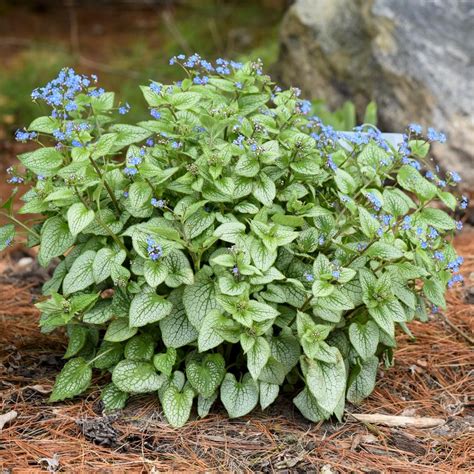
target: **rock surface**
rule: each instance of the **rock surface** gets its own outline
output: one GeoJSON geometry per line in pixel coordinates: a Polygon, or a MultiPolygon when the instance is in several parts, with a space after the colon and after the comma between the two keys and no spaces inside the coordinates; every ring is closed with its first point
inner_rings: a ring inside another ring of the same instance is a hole
{"type": "Polygon", "coordinates": [[[454,169],[461,173],[467,186],[474,186],[474,1],[465,0],[297,0],[287,13],[282,26],[279,68],[280,80],[286,85],[300,86],[305,96],[324,99],[330,107],[338,107],[346,100],[353,100],[360,113],[371,99],[377,102],[379,113],[379,126],[386,131],[402,131],[409,122],[418,122],[426,126],[432,126],[448,135],[448,145],[434,146],[434,156],[445,168],[454,169]]]}

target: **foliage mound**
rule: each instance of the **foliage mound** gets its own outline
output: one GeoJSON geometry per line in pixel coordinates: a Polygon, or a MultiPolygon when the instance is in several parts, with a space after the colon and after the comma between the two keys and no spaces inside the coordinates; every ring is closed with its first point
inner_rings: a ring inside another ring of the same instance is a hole
{"type": "Polygon", "coordinates": [[[29,183],[20,214],[39,214],[30,227],[12,215],[12,198],[3,204],[3,213],[13,221],[0,229],[0,249],[12,244],[16,227],[28,233],[28,245],[39,246],[38,261],[44,266],[57,263],[52,278],[44,285],[40,325],[45,333],[65,326],[70,340],[64,357],[67,361],[54,386],[51,402],[82,394],[90,385],[93,371],[111,373],[111,382],[102,389],[102,400],[107,410],[122,408],[131,394],[157,392],[167,420],[176,427],[188,421],[195,398],[199,417],[205,416],[219,397],[231,418],[246,415],[258,405],[266,409],[282,390],[295,396],[294,403],[306,418],[314,421],[342,415],[346,400],[357,404],[373,390],[380,359],[391,366],[396,326],[409,333],[406,323],[416,318],[427,321],[427,308],[445,308],[444,290],[462,279],[457,273],[462,262],[449,242],[459,224],[440,208],[466,207],[466,198],[457,199],[449,190],[460,180],[456,172],[441,173],[428,158],[431,141],[444,141],[445,136],[430,128],[425,138],[419,125],[412,123],[399,143],[389,142],[372,126],[362,126],[349,133],[337,132],[311,113],[312,103],[299,98],[298,89],[280,90],[263,71],[259,61],[242,64],[218,59],[214,65],[196,55],[186,58],[181,55],[169,61],[184,68],[187,78],[169,86],[154,82],[141,88],[152,118],[134,125],[115,123],[129,108],[128,104],[116,104],[114,94],[97,87],[95,75],[89,78],[66,68],[49,84],[32,92],[33,100],[48,103],[53,113],[34,120],[27,129],[17,131],[17,140],[35,140],[41,147],[18,157],[26,172],[9,169],[11,184],[29,183]]]}

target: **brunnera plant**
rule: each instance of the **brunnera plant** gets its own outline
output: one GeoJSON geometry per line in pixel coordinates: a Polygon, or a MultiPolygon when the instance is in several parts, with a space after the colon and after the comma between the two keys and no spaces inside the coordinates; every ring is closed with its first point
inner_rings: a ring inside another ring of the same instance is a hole
{"type": "Polygon", "coordinates": [[[11,197],[1,211],[13,222],[0,228],[0,249],[11,244],[16,228],[27,233],[29,246],[39,246],[38,260],[43,267],[57,262],[52,278],[43,286],[40,326],[45,333],[65,326],[69,339],[63,371],[58,375],[50,400],[54,402],[81,394],[90,386],[93,371],[111,374],[111,382],[103,388],[101,397],[107,410],[123,408],[131,394],[157,392],[167,420],[176,427],[188,421],[195,398],[199,417],[205,416],[218,397],[231,417],[245,416],[259,404],[263,410],[275,401],[281,388],[295,394],[294,403],[305,417],[313,421],[342,416],[346,400],[357,404],[373,390],[380,359],[391,365],[397,327],[410,334],[407,323],[416,318],[427,322],[427,309],[445,308],[445,288],[460,281],[459,268],[462,262],[449,242],[459,225],[443,208],[467,207],[467,198],[458,199],[449,191],[460,179],[456,172],[441,173],[428,157],[431,141],[445,141],[443,134],[411,124],[399,144],[387,141],[375,127],[360,127],[349,133],[338,132],[311,114],[311,102],[300,99],[298,89],[280,90],[263,71],[260,62],[238,63],[219,59],[213,64],[197,56],[172,58],[170,63],[182,66],[187,78],[170,86],[153,81],[141,87],[152,117],[134,125],[115,123],[130,108],[96,85],[97,77],[78,75],[71,69],[63,69],[55,80],[33,92],[32,98],[52,107],[52,114],[35,119],[26,130],[17,131],[17,140],[34,140],[40,147],[18,157],[26,173],[10,169],[10,183],[30,183],[19,214],[37,214],[31,227],[13,216],[11,197]]]}

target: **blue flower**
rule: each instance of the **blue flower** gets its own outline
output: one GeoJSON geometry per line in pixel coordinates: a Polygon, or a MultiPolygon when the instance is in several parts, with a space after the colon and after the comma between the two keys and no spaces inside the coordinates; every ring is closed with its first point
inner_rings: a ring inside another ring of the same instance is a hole
{"type": "Polygon", "coordinates": [[[243,143],[245,139],[245,136],[241,134],[239,134],[237,138],[233,141],[233,143],[241,148],[243,148],[243,143]]]}
{"type": "Polygon", "coordinates": [[[314,280],[314,276],[313,274],[308,272],[304,272],[303,277],[304,277],[306,281],[311,282],[315,281],[314,280]]]}
{"type": "Polygon", "coordinates": [[[451,179],[453,183],[458,183],[462,180],[460,175],[455,171],[449,171],[448,174],[451,179]]]}
{"type": "Polygon", "coordinates": [[[404,217],[402,225],[402,229],[404,230],[408,230],[412,227],[411,226],[412,217],[408,215],[404,217]]]}
{"type": "Polygon", "coordinates": [[[306,115],[310,113],[312,106],[311,102],[307,100],[297,101],[297,108],[301,114],[306,115]]]}
{"type": "Polygon", "coordinates": [[[209,78],[207,76],[203,76],[202,78],[199,76],[197,76],[193,78],[193,83],[197,85],[205,85],[209,82],[209,78]]]}
{"type": "Polygon", "coordinates": [[[421,244],[420,243],[422,249],[426,249],[428,247],[428,243],[426,241],[422,241],[421,244]]]}
{"type": "Polygon", "coordinates": [[[456,221],[455,225],[457,230],[459,231],[462,230],[463,226],[463,225],[462,221],[458,220],[460,221],[456,221]]]}
{"type": "Polygon", "coordinates": [[[332,156],[330,155],[327,160],[327,163],[328,167],[334,171],[335,171],[339,168],[337,166],[332,159],[332,156]]]}
{"type": "Polygon", "coordinates": [[[469,201],[468,197],[464,195],[462,195],[461,201],[459,206],[461,210],[462,209],[466,209],[468,207],[469,201]]]}
{"type": "Polygon", "coordinates": [[[422,227],[417,227],[416,230],[416,234],[419,236],[421,236],[423,233],[424,232],[422,227]]]}
{"type": "Polygon", "coordinates": [[[165,201],[161,199],[152,198],[151,201],[151,205],[154,207],[159,208],[163,208],[165,205],[165,201]]]}
{"type": "Polygon", "coordinates": [[[416,123],[411,123],[408,128],[410,129],[408,130],[418,135],[420,135],[421,134],[423,130],[422,126],[416,123]]]}
{"type": "Polygon", "coordinates": [[[324,236],[320,236],[318,240],[319,245],[321,246],[325,244],[325,238],[324,236]]]}
{"type": "Polygon", "coordinates": [[[430,170],[425,173],[426,178],[430,179],[430,180],[434,179],[435,176],[434,173],[430,170]]]}
{"type": "Polygon", "coordinates": [[[157,244],[151,237],[147,237],[147,251],[149,256],[151,260],[155,261],[162,257],[163,253],[161,245],[157,244]]]}
{"type": "Polygon", "coordinates": [[[435,305],[433,305],[431,309],[432,314],[436,314],[439,313],[439,307],[435,305]]]}
{"type": "Polygon", "coordinates": [[[334,270],[332,273],[333,278],[337,280],[340,278],[340,274],[341,275],[339,270],[334,270]]]}
{"type": "Polygon", "coordinates": [[[172,141],[171,143],[171,147],[174,149],[178,149],[182,147],[182,143],[177,141],[172,141]]]}
{"type": "Polygon", "coordinates": [[[234,267],[231,269],[233,270],[231,270],[234,275],[235,276],[239,276],[240,274],[238,267],[235,264],[234,267]]]}
{"type": "Polygon", "coordinates": [[[161,118],[161,114],[156,108],[152,108],[150,111],[150,115],[157,120],[161,118]]]}
{"type": "Polygon", "coordinates": [[[131,167],[126,167],[124,170],[124,174],[128,176],[132,176],[136,175],[138,171],[137,168],[131,167]]]}
{"type": "Polygon", "coordinates": [[[458,274],[457,275],[453,275],[448,282],[448,287],[451,288],[457,283],[462,283],[464,280],[463,276],[458,274]]]}
{"type": "Polygon", "coordinates": [[[15,139],[18,141],[23,141],[31,140],[37,137],[39,135],[35,132],[28,132],[25,130],[18,129],[15,134],[15,139]]]}
{"type": "Polygon", "coordinates": [[[124,191],[123,194],[123,195],[126,199],[127,197],[128,199],[129,193],[128,191],[124,191]]]}
{"type": "Polygon", "coordinates": [[[127,114],[130,110],[131,107],[130,106],[128,103],[123,104],[125,105],[120,106],[118,110],[119,114],[123,115],[127,114]]]}
{"type": "Polygon", "coordinates": [[[427,132],[427,137],[429,141],[434,142],[444,143],[446,142],[446,138],[445,134],[436,131],[434,128],[430,127],[427,132]]]}
{"type": "Polygon", "coordinates": [[[367,192],[366,197],[372,204],[375,210],[378,211],[380,210],[382,206],[382,202],[372,193],[368,193],[367,192]]]}
{"type": "Polygon", "coordinates": [[[440,251],[435,251],[433,255],[433,256],[436,260],[443,261],[445,258],[444,254],[440,251]]]}
{"type": "Polygon", "coordinates": [[[428,237],[431,239],[436,239],[439,235],[438,231],[432,227],[429,227],[428,232],[428,237]]]}
{"type": "Polygon", "coordinates": [[[150,147],[154,146],[154,142],[153,139],[149,138],[146,140],[146,144],[149,148],[150,147]]]}
{"type": "Polygon", "coordinates": [[[150,86],[149,86],[152,91],[157,94],[161,94],[160,93],[162,89],[162,85],[155,82],[151,82],[150,86]]]}
{"type": "Polygon", "coordinates": [[[17,176],[13,176],[7,180],[8,183],[13,184],[20,184],[24,182],[24,179],[21,177],[17,176]]]}
{"type": "Polygon", "coordinates": [[[133,156],[128,159],[130,165],[137,166],[141,164],[142,162],[142,158],[139,156],[133,156]]]}

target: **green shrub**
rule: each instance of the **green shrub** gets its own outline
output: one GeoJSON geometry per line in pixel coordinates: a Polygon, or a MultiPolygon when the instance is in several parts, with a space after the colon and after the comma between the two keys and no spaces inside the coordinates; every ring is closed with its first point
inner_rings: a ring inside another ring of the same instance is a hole
{"type": "MultiPolygon", "coordinates": [[[[343,415],[345,400],[357,403],[373,391],[380,358],[391,365],[396,325],[409,334],[407,323],[415,318],[427,321],[426,304],[445,308],[444,289],[461,280],[457,273],[461,262],[448,240],[459,226],[437,203],[454,210],[458,200],[447,190],[460,179],[454,171],[442,178],[435,168],[422,175],[418,158],[428,167],[429,140],[444,141],[444,136],[429,128],[426,140],[419,126],[412,123],[399,147],[387,142],[375,128],[357,129],[351,134],[338,133],[310,114],[312,104],[299,98],[297,89],[280,91],[262,71],[259,62],[243,64],[218,60],[216,66],[196,57],[171,59],[184,68],[187,78],[173,86],[156,83],[141,87],[153,118],[129,126],[114,121],[129,109],[87,78],[65,68],[53,82],[33,92],[33,99],[52,105],[52,116],[36,118],[17,138],[37,141],[42,147],[18,156],[27,174],[10,170],[10,182],[30,182],[20,214],[41,214],[28,233],[29,246],[40,245],[38,260],[43,267],[58,261],[53,277],[44,285],[40,327],[46,333],[65,326],[69,337],[65,366],[55,382],[51,402],[73,397],[89,388],[93,370],[111,373],[111,381],[101,392],[106,409],[123,408],[130,394],[157,392],[168,422],[179,427],[187,421],[195,398],[199,416],[205,416],[218,396],[231,418],[247,414],[259,403],[263,410],[275,400],[281,387],[295,395],[294,402],[304,416],[313,421],[343,415]]],[[[2,206],[14,223],[0,228],[1,249],[11,243],[16,228],[26,227],[11,214],[11,199],[2,206]]]]}

